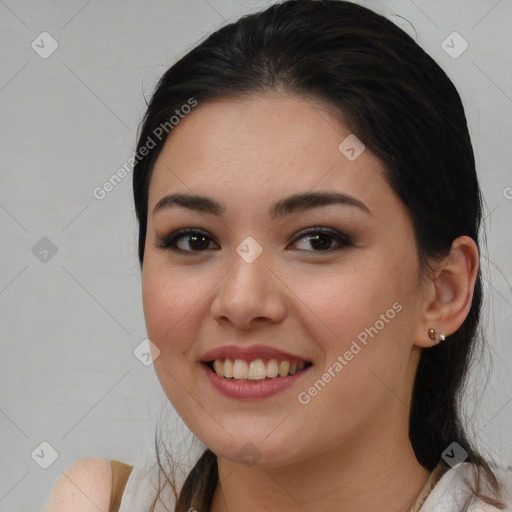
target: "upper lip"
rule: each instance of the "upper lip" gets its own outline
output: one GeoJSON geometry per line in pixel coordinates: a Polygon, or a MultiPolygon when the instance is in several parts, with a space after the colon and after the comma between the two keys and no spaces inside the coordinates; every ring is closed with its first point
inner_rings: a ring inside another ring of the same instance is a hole
{"type": "Polygon", "coordinates": [[[299,356],[288,353],[274,348],[270,346],[262,345],[241,346],[237,345],[228,345],[216,348],[205,353],[201,358],[201,362],[210,362],[219,359],[229,359],[233,360],[238,359],[248,361],[252,361],[258,359],[271,359],[284,360],[292,362],[308,362],[307,360],[299,356]]]}

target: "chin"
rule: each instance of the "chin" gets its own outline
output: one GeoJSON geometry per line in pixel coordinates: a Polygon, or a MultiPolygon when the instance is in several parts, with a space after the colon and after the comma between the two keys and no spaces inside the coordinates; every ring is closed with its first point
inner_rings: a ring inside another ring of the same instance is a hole
{"type": "Polygon", "coordinates": [[[289,437],[284,439],[276,436],[276,439],[265,438],[261,439],[248,435],[231,437],[227,434],[222,440],[218,439],[200,439],[208,448],[220,458],[230,463],[249,468],[271,468],[282,467],[295,464],[305,457],[300,448],[295,442],[293,448],[289,437]]]}

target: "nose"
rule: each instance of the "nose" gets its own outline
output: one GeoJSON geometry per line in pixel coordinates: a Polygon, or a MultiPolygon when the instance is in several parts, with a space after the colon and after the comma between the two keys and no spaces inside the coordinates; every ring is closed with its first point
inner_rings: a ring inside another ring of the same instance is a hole
{"type": "Polygon", "coordinates": [[[249,330],[257,325],[280,322],[286,316],[286,308],[285,287],[283,283],[269,265],[269,258],[265,257],[265,251],[251,263],[246,261],[235,252],[231,267],[219,284],[218,290],[211,307],[211,315],[218,322],[227,322],[242,330],[249,330]]]}

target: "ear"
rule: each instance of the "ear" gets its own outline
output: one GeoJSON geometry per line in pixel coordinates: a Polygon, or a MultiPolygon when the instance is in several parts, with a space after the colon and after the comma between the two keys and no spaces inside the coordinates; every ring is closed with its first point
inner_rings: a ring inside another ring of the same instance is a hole
{"type": "Polygon", "coordinates": [[[419,346],[428,348],[440,342],[439,333],[448,336],[453,333],[462,325],[470,310],[479,264],[479,255],[477,246],[473,239],[467,236],[462,236],[455,239],[448,255],[436,265],[424,286],[422,309],[420,320],[414,338],[414,343],[419,346]],[[435,329],[435,342],[429,338],[429,329],[435,329]]]}

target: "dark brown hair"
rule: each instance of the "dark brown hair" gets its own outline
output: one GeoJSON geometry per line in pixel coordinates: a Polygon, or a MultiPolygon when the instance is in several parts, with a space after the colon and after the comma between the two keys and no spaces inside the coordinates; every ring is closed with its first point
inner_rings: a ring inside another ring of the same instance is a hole
{"type": "MultiPolygon", "coordinates": [[[[186,54],[163,75],[149,103],[140,131],[137,154],[172,115],[192,98],[199,103],[222,97],[249,96],[270,90],[317,99],[331,106],[345,124],[385,165],[389,184],[408,210],[412,220],[423,270],[428,269],[428,260],[445,257],[456,237],[466,234],[477,243],[482,215],[482,202],[465,114],[458,92],[443,70],[410,36],[386,18],[364,7],[343,0],[288,0],[242,18],[216,31],[186,54]]],[[[427,470],[434,470],[443,452],[453,442],[459,443],[468,454],[467,461],[479,467],[496,496],[483,496],[478,480],[473,494],[500,508],[500,485],[490,466],[468,440],[460,416],[460,399],[471,360],[482,339],[478,325],[482,300],[482,280],[479,269],[470,311],[462,326],[441,344],[423,351],[417,370],[411,403],[409,436],[417,459],[427,470]]],[[[179,494],[175,511],[185,512],[191,507],[201,512],[208,511],[218,478],[216,455],[207,449],[189,475],[179,494]]],[[[165,141],[163,136],[145,157],[136,160],[133,177],[134,198],[139,227],[139,261],[143,265],[148,203],[148,189],[155,161],[165,141]]]]}

